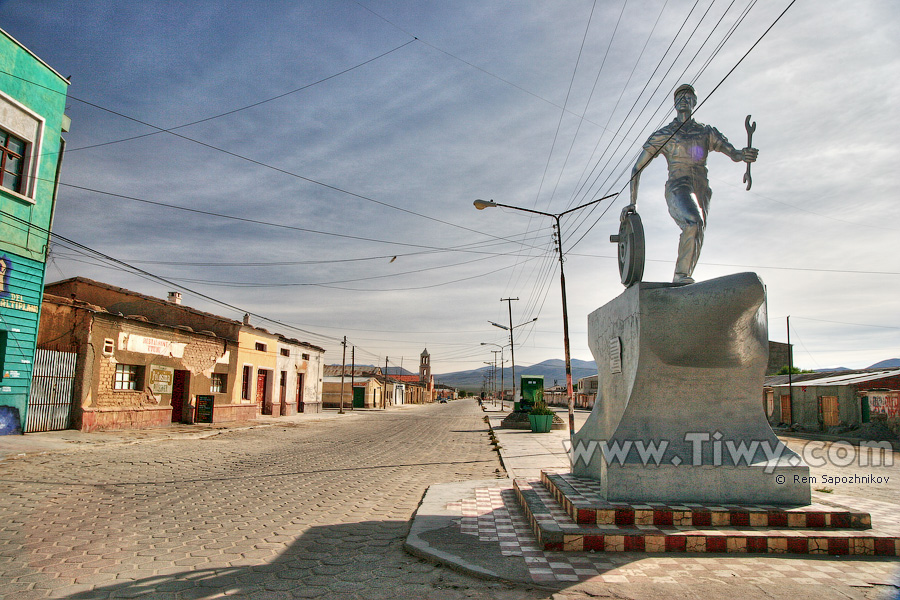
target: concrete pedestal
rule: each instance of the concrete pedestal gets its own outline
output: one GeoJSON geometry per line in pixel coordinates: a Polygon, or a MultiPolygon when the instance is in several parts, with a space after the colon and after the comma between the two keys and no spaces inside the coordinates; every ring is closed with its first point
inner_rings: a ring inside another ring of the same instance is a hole
{"type": "Polygon", "coordinates": [[[809,470],[800,457],[777,439],[767,422],[762,407],[762,388],[768,353],[768,341],[764,286],[755,273],[743,273],[685,286],[657,283],[638,283],[589,316],[589,343],[598,367],[599,391],[592,413],[573,441],[573,475],[600,480],[603,497],[610,501],[693,502],[743,504],[806,504],[810,503],[809,470]]]}

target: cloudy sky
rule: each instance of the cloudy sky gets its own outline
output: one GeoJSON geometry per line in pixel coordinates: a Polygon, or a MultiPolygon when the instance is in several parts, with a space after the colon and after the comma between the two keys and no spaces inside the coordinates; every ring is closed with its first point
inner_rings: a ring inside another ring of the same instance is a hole
{"type": "MultiPolygon", "coordinates": [[[[360,363],[417,366],[420,351],[429,348],[435,374],[479,367],[509,338],[489,321],[509,324],[508,297],[514,324],[539,320],[516,330],[516,362],[520,365],[563,356],[559,276],[549,219],[503,209],[474,210],[476,197],[554,213],[624,189],[623,195],[562,220],[573,357],[588,360],[586,315],[622,292],[609,234],[616,232],[631,166],[648,134],[673,118],[671,92],[681,82],[693,82],[701,101],[695,119],[715,126],[738,147],[746,145],[745,116],[758,122],[752,142],[761,150],[749,192],[741,181],[745,167],[717,153],[708,160],[713,199],[697,280],[752,270],[767,284],[770,339],[786,341],[789,315],[796,364],[804,368],[861,367],[900,355],[898,232],[900,228],[900,151],[893,138],[900,127],[900,6],[893,0],[799,0],[779,19],[791,0],[570,0],[555,2],[340,0],[309,2],[93,2],[7,0],[0,3],[0,26],[71,80],[67,112],[72,119],[54,229],[62,237],[53,248],[48,281],[81,275],[163,298],[177,283],[190,306],[236,318],[249,311],[255,324],[326,347],[329,362],[340,362],[340,339],[346,335],[360,363]],[[134,272],[130,266],[163,278],[167,283],[134,272]],[[91,251],[122,261],[110,264],[91,251]]],[[[645,281],[671,281],[679,231],[666,210],[662,188],[667,173],[661,157],[643,174],[639,207],[648,239],[645,281]]]]}

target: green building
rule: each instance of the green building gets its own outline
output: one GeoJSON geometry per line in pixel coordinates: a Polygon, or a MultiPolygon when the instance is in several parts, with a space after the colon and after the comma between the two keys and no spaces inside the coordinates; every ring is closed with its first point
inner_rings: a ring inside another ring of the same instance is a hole
{"type": "Polygon", "coordinates": [[[17,426],[24,425],[30,388],[50,228],[54,212],[58,178],[64,147],[62,132],[68,131],[69,119],[64,114],[68,81],[6,32],[0,29],[0,433],[18,433],[17,426]]]}

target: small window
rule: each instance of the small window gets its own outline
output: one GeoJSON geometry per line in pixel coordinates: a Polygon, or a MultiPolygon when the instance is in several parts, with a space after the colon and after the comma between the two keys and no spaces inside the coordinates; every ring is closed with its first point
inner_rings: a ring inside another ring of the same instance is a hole
{"type": "Polygon", "coordinates": [[[241,399],[248,400],[250,397],[250,382],[252,375],[252,366],[246,365],[243,368],[243,372],[241,394],[241,399]]]}
{"type": "Polygon", "coordinates": [[[133,365],[117,364],[115,373],[114,386],[114,390],[137,390],[142,389],[141,377],[143,369],[141,366],[133,365]]]}
{"type": "Polygon", "coordinates": [[[0,186],[18,193],[23,193],[24,170],[26,143],[25,141],[5,131],[0,130],[0,186]]]}
{"type": "Polygon", "coordinates": [[[288,357],[290,356],[290,350],[284,348],[280,350],[280,354],[283,356],[288,357]]]}
{"type": "Polygon", "coordinates": [[[263,352],[267,352],[267,345],[263,343],[259,342],[255,342],[255,350],[263,352]]]}
{"type": "Polygon", "coordinates": [[[225,393],[227,389],[227,374],[221,373],[213,373],[211,376],[211,382],[210,391],[213,393],[225,393]]]}
{"type": "Polygon", "coordinates": [[[302,360],[310,360],[310,355],[305,353],[303,353],[302,356],[302,360]]]}
{"type": "Polygon", "coordinates": [[[104,355],[111,355],[114,350],[114,340],[107,338],[104,341],[103,350],[104,355]]]}

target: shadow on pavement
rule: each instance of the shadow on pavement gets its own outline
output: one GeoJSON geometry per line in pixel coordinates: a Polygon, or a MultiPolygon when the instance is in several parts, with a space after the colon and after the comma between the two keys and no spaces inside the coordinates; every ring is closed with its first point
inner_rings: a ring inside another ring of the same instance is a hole
{"type": "MultiPolygon", "coordinates": [[[[494,581],[477,580],[419,559],[404,552],[402,547],[409,528],[408,521],[366,521],[353,523],[312,526],[284,551],[269,558],[263,556],[283,545],[277,541],[242,542],[249,550],[242,551],[232,546],[216,550],[208,549],[191,552],[188,559],[172,559],[185,566],[157,569],[157,574],[140,577],[133,571],[119,574],[133,578],[65,596],[72,600],[96,600],[109,598],[198,599],[221,597],[250,598],[417,598],[547,598],[550,592],[530,586],[522,587],[494,581]]],[[[222,543],[215,546],[230,546],[222,543]]]]}

